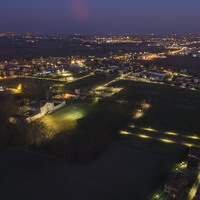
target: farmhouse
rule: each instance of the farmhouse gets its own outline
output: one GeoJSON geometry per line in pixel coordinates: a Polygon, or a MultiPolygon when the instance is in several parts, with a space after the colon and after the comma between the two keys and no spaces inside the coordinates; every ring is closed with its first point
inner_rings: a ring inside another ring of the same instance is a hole
{"type": "Polygon", "coordinates": [[[12,123],[17,123],[23,119],[29,123],[44,116],[45,115],[49,114],[58,109],[66,105],[66,102],[63,100],[54,100],[50,101],[40,101],[30,104],[29,107],[28,111],[23,114],[24,115],[15,115],[11,117],[10,117],[9,121],[12,123]]]}

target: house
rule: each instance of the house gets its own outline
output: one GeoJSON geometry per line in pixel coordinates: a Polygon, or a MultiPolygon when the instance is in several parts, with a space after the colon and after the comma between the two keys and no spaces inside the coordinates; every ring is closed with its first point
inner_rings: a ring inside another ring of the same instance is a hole
{"type": "Polygon", "coordinates": [[[49,114],[58,109],[66,105],[66,102],[63,100],[55,100],[51,101],[42,101],[36,102],[32,104],[29,105],[29,114],[24,114],[28,117],[26,117],[26,121],[30,122],[42,117],[43,116],[49,114]]]}
{"type": "Polygon", "coordinates": [[[181,173],[177,173],[175,174],[165,183],[164,187],[164,191],[170,194],[173,198],[178,200],[182,200],[184,199],[183,197],[185,194],[185,188],[188,184],[188,177],[181,173]]]}
{"type": "Polygon", "coordinates": [[[40,102],[36,102],[29,105],[29,110],[36,113],[37,112],[38,112],[44,115],[52,112],[53,110],[54,104],[50,101],[38,101],[40,102]]]}
{"type": "Polygon", "coordinates": [[[27,121],[29,123],[44,116],[45,115],[49,114],[58,109],[66,105],[66,102],[63,100],[53,100],[51,101],[41,101],[30,104],[29,107],[28,111],[26,112],[22,115],[15,115],[11,117],[10,117],[9,121],[12,123],[18,123],[23,120],[27,121]]]}

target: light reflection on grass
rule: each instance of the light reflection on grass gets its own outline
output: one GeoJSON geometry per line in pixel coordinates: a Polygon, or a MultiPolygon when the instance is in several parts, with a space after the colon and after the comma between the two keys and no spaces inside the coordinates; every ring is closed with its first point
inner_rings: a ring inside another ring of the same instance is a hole
{"type": "Polygon", "coordinates": [[[85,107],[83,106],[77,107],[73,106],[69,106],[60,109],[49,115],[44,116],[41,120],[47,127],[55,131],[55,133],[72,130],[76,128],[77,126],[77,120],[82,118],[87,115],[86,114],[85,107]]]}

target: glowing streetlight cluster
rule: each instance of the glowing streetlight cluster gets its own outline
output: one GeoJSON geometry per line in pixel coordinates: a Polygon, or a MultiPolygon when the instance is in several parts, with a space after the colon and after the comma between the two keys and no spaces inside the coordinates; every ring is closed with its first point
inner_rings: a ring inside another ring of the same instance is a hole
{"type": "Polygon", "coordinates": [[[131,135],[131,133],[127,131],[120,131],[120,134],[125,135],[131,135]]]}
{"type": "Polygon", "coordinates": [[[151,137],[147,135],[141,134],[139,134],[138,137],[146,139],[150,139],[151,137]]]}
{"type": "Polygon", "coordinates": [[[160,139],[161,142],[168,143],[177,143],[175,141],[167,139],[163,138],[165,139],[160,139]]]}
{"type": "Polygon", "coordinates": [[[152,106],[151,105],[147,103],[143,103],[143,101],[140,106],[141,108],[136,110],[136,111],[133,116],[133,120],[134,118],[135,120],[143,117],[148,109],[152,106]]]}
{"type": "MultiPolygon", "coordinates": [[[[164,143],[173,144],[177,144],[189,147],[196,146],[194,147],[199,147],[198,145],[191,143],[189,143],[185,141],[179,142],[171,139],[165,138],[159,138],[151,136],[141,133],[142,134],[132,133],[130,132],[125,130],[121,130],[120,133],[122,135],[130,135],[138,137],[144,139],[151,139],[159,141],[164,143]]],[[[150,128],[140,128],[140,130],[146,130],[144,131],[154,132],[158,133],[159,132],[167,135],[178,136],[180,135],[178,133],[170,132],[161,132],[157,130],[150,128]]],[[[191,139],[198,139],[198,137],[194,136],[183,136],[183,137],[191,139]]],[[[137,128],[133,125],[128,126],[131,128],[137,128]]]]}
{"type": "Polygon", "coordinates": [[[133,128],[135,129],[137,128],[137,129],[146,131],[150,132],[159,133],[172,136],[178,136],[190,139],[196,140],[200,140],[200,137],[193,135],[195,136],[190,136],[186,135],[188,136],[180,135],[181,134],[174,132],[172,132],[168,131],[170,132],[165,132],[151,128],[152,127],[146,128],[147,127],[138,128],[136,126],[132,124],[132,125],[129,126],[129,128],[133,128]]]}
{"type": "Polygon", "coordinates": [[[151,132],[160,132],[158,130],[150,128],[141,128],[139,129],[151,132]]]}
{"type": "Polygon", "coordinates": [[[173,132],[164,132],[165,134],[174,136],[178,136],[180,134],[173,132]]]}
{"type": "Polygon", "coordinates": [[[138,119],[144,116],[144,114],[141,109],[138,109],[135,114],[134,113],[133,119],[138,119]]]}

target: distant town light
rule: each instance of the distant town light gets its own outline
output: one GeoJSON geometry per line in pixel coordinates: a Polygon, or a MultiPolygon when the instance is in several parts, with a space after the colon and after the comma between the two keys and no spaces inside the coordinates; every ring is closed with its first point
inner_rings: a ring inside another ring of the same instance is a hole
{"type": "Polygon", "coordinates": [[[18,90],[22,90],[22,84],[19,84],[17,88],[18,90]]]}
{"type": "Polygon", "coordinates": [[[133,125],[128,126],[131,128],[137,128],[135,127],[137,126],[133,125]]]}

